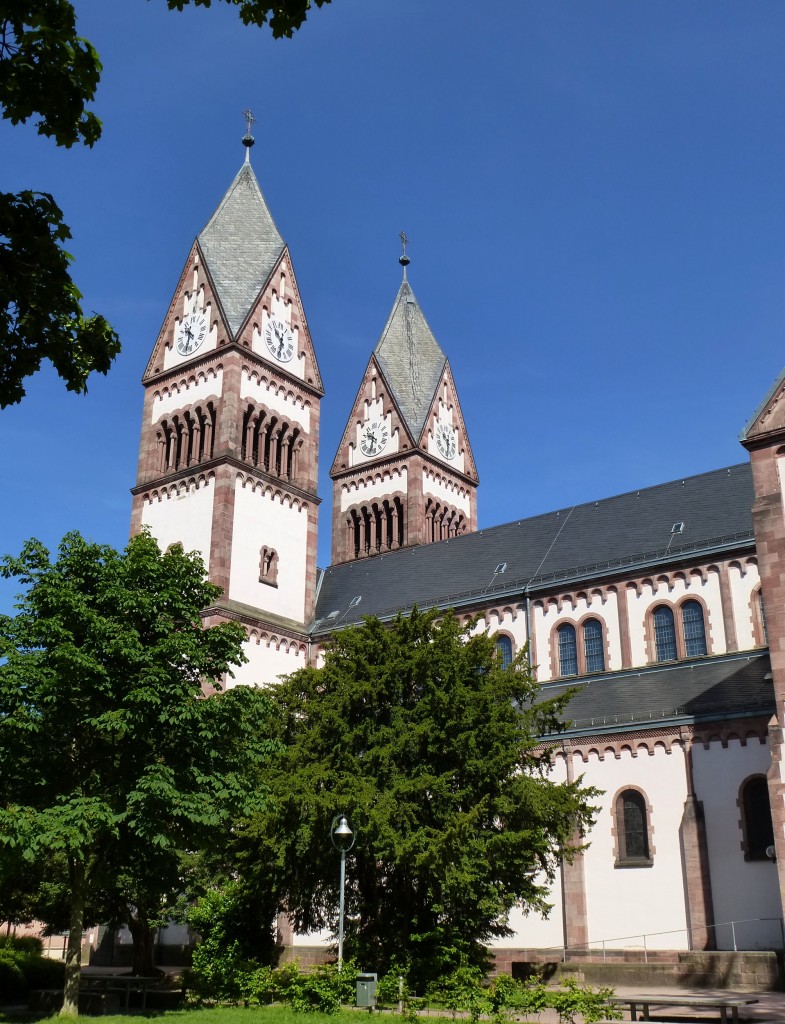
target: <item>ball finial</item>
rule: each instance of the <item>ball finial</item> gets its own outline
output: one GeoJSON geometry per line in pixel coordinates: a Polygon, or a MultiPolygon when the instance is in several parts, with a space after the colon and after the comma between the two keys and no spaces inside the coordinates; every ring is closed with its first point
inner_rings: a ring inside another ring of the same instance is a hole
{"type": "Polygon", "coordinates": [[[405,231],[401,231],[400,236],[402,247],[402,253],[399,258],[399,262],[403,268],[404,274],[404,279],[406,276],[406,269],[410,262],[410,259],[406,253],[406,247],[408,242],[408,238],[405,231]]]}

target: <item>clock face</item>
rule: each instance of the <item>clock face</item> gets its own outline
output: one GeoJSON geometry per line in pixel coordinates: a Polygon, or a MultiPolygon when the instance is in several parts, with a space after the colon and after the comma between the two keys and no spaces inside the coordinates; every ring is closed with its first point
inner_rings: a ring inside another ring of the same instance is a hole
{"type": "Polygon", "coordinates": [[[436,426],[436,442],[439,453],[447,460],[451,460],[455,457],[457,450],[457,443],[454,429],[441,423],[436,426]]]}
{"type": "Polygon", "coordinates": [[[292,331],[285,323],[275,318],[269,318],[265,330],[265,342],[271,355],[280,362],[287,362],[291,360],[294,353],[294,340],[292,331]]]}
{"type": "Polygon", "coordinates": [[[380,454],[385,448],[388,438],[388,431],[387,427],[383,421],[373,421],[368,423],[363,427],[360,440],[360,447],[363,454],[367,456],[375,456],[380,454]]]}
{"type": "Polygon", "coordinates": [[[190,355],[197,351],[202,344],[207,334],[207,321],[204,313],[196,311],[190,314],[181,321],[177,334],[176,345],[178,353],[184,356],[190,355]]]}

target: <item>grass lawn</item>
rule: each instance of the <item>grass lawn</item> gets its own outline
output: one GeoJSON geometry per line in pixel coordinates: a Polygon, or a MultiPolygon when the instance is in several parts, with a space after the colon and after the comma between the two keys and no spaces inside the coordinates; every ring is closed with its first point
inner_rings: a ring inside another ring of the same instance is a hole
{"type": "MultiPolygon", "coordinates": [[[[228,1007],[203,1008],[169,1011],[137,1011],[127,1014],[95,1017],[83,1015],[77,1018],[82,1021],[95,1021],[101,1024],[128,1024],[135,1019],[153,1019],[164,1024],[350,1024],[359,1024],[358,1011],[342,1011],[335,1015],[316,1013],[296,1013],[288,1007],[279,1006],[269,1007],[255,1007],[250,1008],[228,1007]]],[[[16,1024],[22,1022],[33,1024],[37,1021],[55,1021],[61,1018],[34,1015],[26,1012],[15,1015],[11,1012],[0,1012],[0,1024],[16,1024]]]]}

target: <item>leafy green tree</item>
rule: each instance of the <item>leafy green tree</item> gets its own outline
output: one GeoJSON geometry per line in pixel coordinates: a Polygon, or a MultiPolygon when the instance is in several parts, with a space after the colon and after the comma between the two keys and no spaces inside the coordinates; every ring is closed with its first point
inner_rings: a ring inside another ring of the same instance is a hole
{"type": "Polygon", "coordinates": [[[101,895],[109,877],[126,872],[141,898],[147,882],[155,900],[163,894],[151,881],[163,869],[168,884],[178,851],[195,847],[226,831],[233,818],[259,808],[260,795],[255,772],[271,754],[269,702],[263,692],[242,686],[200,700],[204,680],[220,689],[223,676],[242,661],[243,626],[228,621],[205,629],[199,615],[221,592],[206,580],[201,557],[175,546],[163,554],[149,533],[134,537],[122,554],[72,533],[63,538],[55,561],[38,541],[28,541],[19,557],[2,559],[2,575],[18,578],[26,589],[17,604],[18,614],[0,619],[0,844],[32,862],[61,857],[67,866],[69,925],[64,1013],[77,1013],[81,939],[88,897],[101,895]]]}
{"type": "Polygon", "coordinates": [[[505,918],[516,903],[534,911],[547,911],[547,890],[562,856],[571,858],[576,834],[585,834],[591,824],[593,789],[551,779],[549,751],[538,738],[560,732],[567,697],[544,701],[522,655],[503,669],[492,638],[462,626],[453,614],[415,611],[388,626],[373,618],[336,634],[322,667],[301,669],[272,692],[285,720],[286,755],[273,773],[271,809],[250,824],[238,842],[241,874],[261,892],[276,891],[300,930],[336,926],[338,858],[329,841],[330,824],[336,814],[347,814],[357,842],[347,859],[346,949],[364,966],[384,972],[396,958],[408,957],[415,986],[463,965],[485,965],[488,940],[512,934],[505,918]]]}
{"type": "MultiPolygon", "coordinates": [[[[91,372],[106,373],[120,350],[119,337],[102,315],[85,316],[81,304],[82,295],[70,276],[71,255],[62,247],[72,235],[52,194],[27,190],[17,193],[0,193],[0,409],[19,402],[25,393],[24,380],[38,370],[43,360],[49,359],[69,390],[84,393],[91,372]]],[[[75,9],[71,0],[0,0],[0,112],[15,125],[37,117],[37,133],[53,139],[57,145],[69,148],[78,143],[92,146],[101,136],[101,122],[87,107],[95,96],[103,66],[94,47],[77,33],[75,9]]],[[[260,26],[268,24],[274,37],[292,36],[305,20],[312,3],[319,8],[331,0],[221,0],[237,8],[243,23],[260,26]]],[[[211,7],[211,0],[166,0],[169,10],[181,10],[188,4],[211,7]]]]}

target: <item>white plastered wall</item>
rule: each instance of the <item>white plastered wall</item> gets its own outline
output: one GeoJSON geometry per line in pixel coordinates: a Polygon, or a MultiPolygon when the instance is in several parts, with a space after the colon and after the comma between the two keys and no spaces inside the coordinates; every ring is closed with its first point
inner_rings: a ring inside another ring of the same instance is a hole
{"type": "MultiPolygon", "coordinates": [[[[557,868],[554,883],[547,898],[552,908],[546,917],[536,913],[525,914],[520,907],[514,908],[509,915],[508,922],[514,933],[511,937],[496,940],[491,943],[491,948],[521,948],[525,947],[543,949],[562,947],[564,942],[562,885],[560,872],[557,868]]],[[[560,783],[565,782],[567,777],[564,758],[557,758],[549,776],[550,780],[560,783]]]]}
{"type": "Polygon", "coordinates": [[[288,675],[307,665],[306,649],[303,644],[285,638],[267,634],[261,634],[255,629],[243,645],[243,651],[248,659],[247,663],[234,669],[234,678],[228,681],[228,686],[245,685],[255,685],[262,686],[274,683],[282,676],[288,675]]]}
{"type": "Polygon", "coordinates": [[[505,605],[492,608],[484,612],[476,631],[486,628],[490,636],[500,631],[510,636],[513,641],[513,654],[517,655],[525,644],[527,639],[524,606],[520,605],[511,606],[505,605]]]}
{"type": "Polygon", "coordinates": [[[466,488],[460,486],[457,482],[446,479],[423,466],[423,475],[422,488],[424,496],[430,496],[446,503],[460,510],[468,517],[471,511],[471,503],[470,496],[466,488]]]}
{"type": "Polygon", "coordinates": [[[190,378],[186,381],[180,382],[170,385],[168,389],[154,395],[152,406],[151,423],[155,423],[162,417],[174,411],[211,399],[218,400],[222,392],[223,372],[220,368],[215,372],[210,371],[208,375],[200,375],[198,379],[190,378]]]}
{"type": "MultiPolygon", "coordinates": [[[[536,638],[537,661],[537,679],[541,682],[549,681],[553,676],[551,666],[552,662],[550,646],[554,628],[557,623],[570,622],[574,624],[588,616],[598,619],[602,623],[606,640],[606,671],[615,671],[622,668],[621,640],[619,625],[618,598],[616,592],[595,590],[577,597],[574,604],[569,600],[563,600],[561,610],[553,599],[546,602],[536,601],[532,603],[533,631],[536,638]]],[[[582,638],[577,636],[579,644],[582,638]]]]}
{"type": "Polygon", "coordinates": [[[249,400],[260,403],[287,420],[298,425],[307,433],[310,429],[310,407],[301,400],[286,392],[284,388],[277,385],[271,381],[260,381],[255,375],[246,370],[242,375],[240,396],[242,400],[249,400]]]}
{"type": "MultiPolygon", "coordinates": [[[[711,637],[710,651],[714,654],[724,654],[727,650],[720,590],[719,573],[715,568],[705,571],[705,580],[698,571],[674,574],[669,581],[645,581],[637,594],[635,587],[627,587],[627,598],[632,666],[647,665],[646,640],[646,617],[649,609],[661,603],[673,606],[683,598],[700,597],[705,603],[707,612],[705,622],[707,641],[711,637]]],[[[678,614],[674,612],[675,625],[677,633],[682,629],[678,614]]]]}
{"type": "Polygon", "coordinates": [[[752,594],[760,582],[757,563],[751,560],[746,560],[742,563],[734,562],[730,564],[728,570],[732,607],[739,650],[747,650],[755,647],[755,641],[753,629],[752,604],[752,594]]]}
{"type": "Polygon", "coordinates": [[[200,551],[208,572],[210,555],[214,494],[214,477],[206,478],[192,479],[161,491],[144,501],[142,511],[142,525],[150,528],[162,551],[175,543],[181,543],[185,551],[200,551]]]}
{"type": "Polygon", "coordinates": [[[230,599],[300,623],[304,622],[308,529],[308,514],[306,508],[280,493],[274,494],[268,486],[257,484],[238,476],[235,487],[235,503],[229,589],[230,599]],[[260,581],[260,554],[263,546],[274,549],[278,555],[277,587],[260,581]]]}
{"type": "Polygon", "coordinates": [[[383,498],[398,492],[404,495],[407,493],[407,471],[405,466],[392,471],[385,471],[368,480],[353,480],[347,485],[342,485],[340,499],[342,512],[355,505],[364,503],[379,498],[383,498]]]}
{"type": "Polygon", "coordinates": [[[577,756],[574,765],[576,777],[583,773],[585,785],[595,785],[605,792],[596,802],[600,809],[584,859],[589,941],[600,946],[604,939],[608,948],[643,948],[645,932],[647,949],[687,949],[687,918],[679,833],[686,792],[684,755],[679,747],[667,748],[658,743],[652,756],[643,748],[634,757],[630,751],[622,751],[618,759],[608,751],[601,762],[596,754],[590,754],[586,764],[577,756]],[[651,809],[653,863],[651,867],[615,867],[612,802],[619,790],[629,787],[642,790],[651,809]]]}
{"type": "Polygon", "coordinates": [[[781,945],[782,937],[779,921],[756,922],[749,919],[780,917],[777,866],[769,861],[745,861],[742,846],[741,812],[738,802],[742,782],[751,775],[765,774],[771,764],[768,744],[750,736],[743,746],[740,739],[730,739],[725,748],[718,739],[710,743],[708,749],[701,745],[693,746],[693,770],[696,795],[703,803],[706,825],[715,923],[717,927],[717,944],[719,949],[733,949],[733,931],[728,922],[749,922],[734,924],[738,949],[766,949],[781,945]]]}

